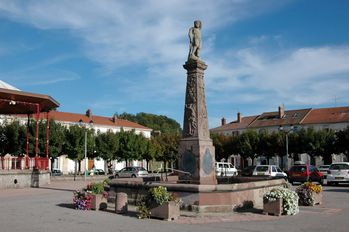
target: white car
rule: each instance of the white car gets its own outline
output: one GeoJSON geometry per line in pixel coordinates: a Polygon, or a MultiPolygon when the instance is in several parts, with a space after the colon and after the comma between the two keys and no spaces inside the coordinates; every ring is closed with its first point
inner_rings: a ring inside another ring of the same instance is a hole
{"type": "Polygon", "coordinates": [[[349,183],[349,162],[337,162],[330,165],[327,175],[327,183],[328,185],[342,183],[349,183]]]}
{"type": "Polygon", "coordinates": [[[252,175],[255,176],[267,176],[274,177],[287,178],[287,174],[281,170],[278,166],[274,165],[257,165],[254,170],[252,175]]]}
{"type": "Polygon", "coordinates": [[[237,176],[238,174],[238,172],[235,166],[230,163],[226,162],[216,162],[215,165],[216,172],[216,176],[237,176]]]}

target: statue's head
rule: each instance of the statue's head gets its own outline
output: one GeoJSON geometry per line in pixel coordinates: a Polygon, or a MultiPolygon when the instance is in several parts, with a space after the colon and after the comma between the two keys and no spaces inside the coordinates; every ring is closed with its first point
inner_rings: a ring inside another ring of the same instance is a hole
{"type": "Polygon", "coordinates": [[[196,28],[200,28],[200,30],[202,26],[202,22],[199,20],[195,20],[194,23],[194,27],[196,28]]]}

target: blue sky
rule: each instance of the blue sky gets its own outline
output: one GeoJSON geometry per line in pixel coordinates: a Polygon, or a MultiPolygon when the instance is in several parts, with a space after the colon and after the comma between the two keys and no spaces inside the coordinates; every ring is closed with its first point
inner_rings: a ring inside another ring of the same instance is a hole
{"type": "Polygon", "coordinates": [[[205,75],[207,104],[210,128],[218,126],[223,116],[229,121],[235,120],[237,111],[246,116],[276,110],[279,105],[284,104],[286,109],[329,107],[349,105],[349,1],[343,0],[213,0],[180,0],[120,1],[96,0],[74,1],[66,0],[48,1],[25,0],[21,1],[0,0],[0,79],[24,91],[50,95],[61,103],[59,111],[83,113],[90,107],[95,115],[111,116],[115,113],[134,113],[143,112],[166,115],[183,124],[186,71],[182,66],[186,61],[189,45],[187,33],[196,18],[203,22],[203,39],[202,58],[208,66],[205,75]]]}

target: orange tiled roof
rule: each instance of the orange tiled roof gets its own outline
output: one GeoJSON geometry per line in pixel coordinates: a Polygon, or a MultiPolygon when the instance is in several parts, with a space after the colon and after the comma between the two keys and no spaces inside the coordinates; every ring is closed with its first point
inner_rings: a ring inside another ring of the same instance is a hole
{"type": "Polygon", "coordinates": [[[262,127],[278,126],[283,125],[291,125],[298,124],[304,119],[311,109],[309,108],[310,109],[289,110],[287,110],[282,118],[279,117],[279,113],[278,111],[272,112],[267,112],[262,114],[248,126],[249,128],[262,127]]]}
{"type": "MultiPolygon", "coordinates": [[[[125,127],[141,129],[148,130],[152,130],[152,129],[131,121],[116,118],[115,122],[114,123],[113,118],[101,116],[97,116],[93,115],[90,119],[86,114],[81,114],[66,112],[52,111],[49,113],[50,119],[54,119],[56,121],[75,123],[79,123],[81,119],[83,123],[88,123],[92,120],[94,124],[98,125],[111,126],[125,127]]],[[[41,119],[46,119],[46,113],[39,114],[41,119]]],[[[17,115],[17,116],[21,117],[26,117],[26,115],[17,115]]]]}
{"type": "Polygon", "coordinates": [[[345,107],[340,107],[326,108],[312,109],[307,116],[302,122],[302,124],[306,124],[327,123],[332,123],[349,122],[349,106],[345,107]]]}
{"type": "Polygon", "coordinates": [[[237,121],[233,121],[229,123],[222,126],[211,129],[212,132],[216,132],[229,130],[233,130],[244,129],[248,127],[248,125],[252,123],[258,116],[244,116],[246,117],[241,117],[241,121],[240,123],[237,121]]]}

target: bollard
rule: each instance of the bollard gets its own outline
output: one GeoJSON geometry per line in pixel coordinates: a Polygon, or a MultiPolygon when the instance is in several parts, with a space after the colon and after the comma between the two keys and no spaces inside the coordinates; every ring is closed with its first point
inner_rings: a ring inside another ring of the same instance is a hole
{"type": "Polygon", "coordinates": [[[128,208],[128,198],[126,193],[122,192],[118,192],[117,194],[116,192],[115,205],[115,212],[119,214],[123,214],[127,212],[128,208]]]}

